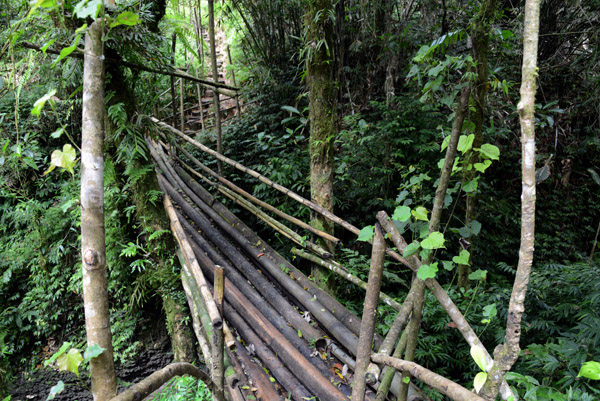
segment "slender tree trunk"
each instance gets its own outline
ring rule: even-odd
[[[334,144],[337,129],[336,91],[335,87],[333,66],[334,32],[334,21],[329,17],[333,12],[332,0],[315,0],[310,2],[305,22],[307,27],[307,46],[313,47],[306,61],[307,65],[307,82],[309,93],[310,147],[310,170],[311,200],[332,213],[334,204],[333,183]],[[327,233],[333,234],[334,227],[333,223],[319,214],[312,212],[311,223],[314,227]],[[323,268],[314,265],[312,274],[320,285],[324,285],[327,274]],[[331,242],[321,241],[324,248],[333,254],[334,248]]]
[[[525,6],[523,61],[522,72],[521,99],[517,106],[520,117],[521,128],[522,158],[521,232],[521,237],[519,253],[519,260],[509,306],[505,339],[505,343],[497,346],[494,352],[494,363],[488,373],[488,380],[482,389],[481,394],[484,399],[491,401],[495,399],[500,385],[505,375],[511,368],[518,358],[520,350],[521,319],[524,312],[524,303],[533,259],[535,224],[535,202],[536,198],[535,173],[535,102],[537,71],[537,62],[539,27],[540,0],[527,0]]]
[[[90,371],[93,397],[95,401],[109,400],[116,395],[116,382],[113,361],[113,354],[108,299],[105,242],[104,213],[104,160],[103,156],[104,134],[104,82],[102,29],[99,22],[95,22],[90,27],[86,36],[85,45],[83,89],[82,137],[81,156],[82,163],[81,182],[81,237],[83,286],[87,341],[88,346],[96,344],[105,349],[103,353],[90,361]]]
[[[471,34],[473,46],[472,50],[473,59],[476,63],[474,68],[476,75],[473,93],[474,104],[469,116],[474,125],[474,139],[472,148],[480,148],[483,142],[483,124],[487,100],[489,71],[488,62],[490,27],[494,19],[494,15],[497,5],[497,0],[484,0],[480,6]],[[477,192],[466,195],[466,206],[465,225],[468,226],[476,217]],[[469,265],[458,265],[458,284],[460,288],[468,289],[470,284],[469,277],[471,260]],[[472,165],[479,162],[479,152],[469,151],[466,157]],[[468,182],[475,178],[476,170],[464,170],[463,181]],[[466,239],[473,247],[473,239],[470,235]]]
[[[215,22],[214,19],[214,0],[208,0],[209,28],[209,34],[211,58],[211,63],[213,80],[218,83],[218,70],[216,52]],[[215,125],[217,140],[217,153],[223,154],[222,143],[221,120],[219,92],[213,90],[214,96]],[[223,173],[222,162],[218,160],[218,172],[222,177]]]

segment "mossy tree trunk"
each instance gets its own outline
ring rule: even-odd
[[[113,360],[112,339],[108,299],[105,242],[104,209],[104,69],[103,61],[102,30],[100,22],[95,22],[90,27],[86,35],[85,44],[82,115],[81,178],[81,239],[82,261],[83,291],[87,341],[88,346],[96,344],[105,349],[100,355],[90,361],[91,386],[94,400],[99,401],[109,400],[116,395],[116,381]]]
[[[471,33],[471,37],[473,45],[472,50],[473,59],[476,63],[474,70],[476,77],[472,89],[473,106],[468,117],[474,126],[474,139],[472,148],[480,148],[483,143],[483,127],[488,90],[489,67],[488,62],[490,31],[497,6],[497,0],[485,0],[481,2],[479,11],[475,18]],[[466,201],[465,224],[467,227],[476,217],[476,207],[477,197],[476,193],[467,194]],[[470,272],[470,264],[458,266],[458,284],[460,288],[468,289],[470,284],[469,276]],[[471,165],[480,162],[479,152],[469,151],[466,157]],[[464,171],[463,181],[468,182],[475,178],[476,170],[472,169]],[[465,238],[471,247],[471,256],[473,247],[473,237]]]
[[[306,79],[309,92],[310,148],[310,176],[311,200],[327,210],[333,212],[334,199],[333,188],[334,142],[337,131],[337,120],[336,85],[334,79],[334,13],[332,0],[309,0],[305,21],[307,32],[306,64],[307,72]],[[334,227],[333,223],[319,214],[313,212],[311,218],[311,226],[333,235]],[[315,265],[312,272],[313,276],[320,285],[332,292],[332,288],[327,288],[327,274],[325,269]],[[332,242],[322,241],[321,245],[330,252],[334,251]]]

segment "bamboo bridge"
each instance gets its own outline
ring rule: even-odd
[[[421,263],[416,256],[406,259],[400,255],[407,244],[384,211],[378,214],[378,231],[385,231],[399,253],[386,246],[383,234],[375,235],[369,280],[365,282],[354,276],[332,258],[331,254],[264,212],[262,208],[314,235],[335,242],[339,240],[261,201],[210,169],[182,146],[186,143],[284,193],[293,199],[357,235],[360,230],[319,206],[248,168],[210,149],[183,132],[153,117],[157,133],[146,141],[156,167],[159,184],[165,195],[164,206],[170,219],[171,229],[179,245],[178,256],[182,266],[181,278],[192,315],[194,331],[206,366],[206,372],[187,364],[174,364],[154,374],[172,375],[191,374],[208,383],[215,400],[348,400],[360,388],[361,399],[380,401],[395,399],[403,387],[402,371],[456,400],[484,400],[475,393],[415,363],[398,359],[403,348],[401,336],[413,308],[413,295],[419,287],[427,286],[440,302],[468,343],[485,349],[458,309],[435,279],[415,280],[402,303],[380,292],[383,264],[386,255],[416,271]],[[208,185],[224,196],[249,211],[279,233],[295,243],[294,254],[329,269],[349,281],[366,290],[365,307],[362,320],[317,286],[288,260],[278,253],[204,187]],[[385,339],[378,336],[374,331],[377,302],[386,303],[399,312]],[[412,381],[407,392],[409,401],[430,400]],[[144,386],[140,384],[113,400],[141,399],[137,391]],[[510,391],[504,382],[503,395]]]

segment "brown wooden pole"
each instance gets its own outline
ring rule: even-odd
[[[223,337],[223,328],[222,325],[213,329],[213,346],[212,350],[213,360],[212,378],[215,386],[215,390],[213,393],[213,397],[218,401],[224,401],[224,355],[223,348],[224,344]],[[214,302],[220,314],[222,315],[223,309],[224,279],[224,269],[219,266],[215,266],[214,273],[214,283],[213,287],[214,291]]]
[[[377,309],[381,284],[385,254],[385,240],[380,225],[377,223],[375,227],[375,233],[371,258],[371,263],[369,273],[368,285],[363,310],[361,329],[356,357],[356,367],[353,384],[352,401],[364,401],[365,396],[366,382],[365,377],[370,360],[371,351],[377,314]]]

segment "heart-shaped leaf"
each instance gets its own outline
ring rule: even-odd
[[[97,344],[91,344],[93,345],[87,347],[86,351],[84,353],[84,359],[87,363],[88,362],[92,359],[97,357],[102,354],[102,353],[105,349],[101,347]]]
[[[359,232],[357,240],[360,241],[368,242],[373,238],[374,234],[374,226],[367,226],[362,229]]]
[[[56,396],[64,390],[65,386],[63,381],[59,380],[57,384],[50,389],[50,393],[46,399],[46,401],[54,399]]]
[[[68,353],[63,354],[57,358],[57,365],[60,370],[66,370],[76,374],[79,378],[78,368],[83,360],[83,357],[77,348],[71,348]]]
[[[407,245],[403,252],[403,256],[406,257],[410,256],[414,254],[418,251],[420,247],[420,243],[417,241]]]
[[[420,206],[415,209],[411,211],[412,215],[418,220],[427,221],[429,220],[427,216],[428,212],[427,209],[421,206]]]
[[[470,252],[466,250],[462,250],[459,255],[460,256],[454,256],[452,260],[455,263],[459,265],[467,265],[469,262]]]
[[[411,215],[411,209],[407,206],[397,206],[392,217],[392,220],[395,220],[404,222],[410,219]]]
[[[437,262],[436,263],[421,265],[417,273],[417,277],[422,280],[425,280],[431,278],[435,278],[437,271],[438,271]]]
[[[429,234],[426,239],[422,240],[421,247],[425,249],[434,249],[445,248],[444,245],[445,240],[443,234],[440,232],[434,231]]]
[[[490,144],[483,144],[479,150],[482,157],[488,159],[495,160],[499,160],[499,157],[500,151],[498,147],[494,145]]]
[[[485,280],[487,275],[487,270],[483,270],[479,269],[469,274],[468,278],[471,280]]]
[[[125,11],[117,16],[114,21],[110,24],[110,28],[113,28],[120,25],[134,26],[140,22],[140,19],[138,15],[134,13],[129,11]]]

